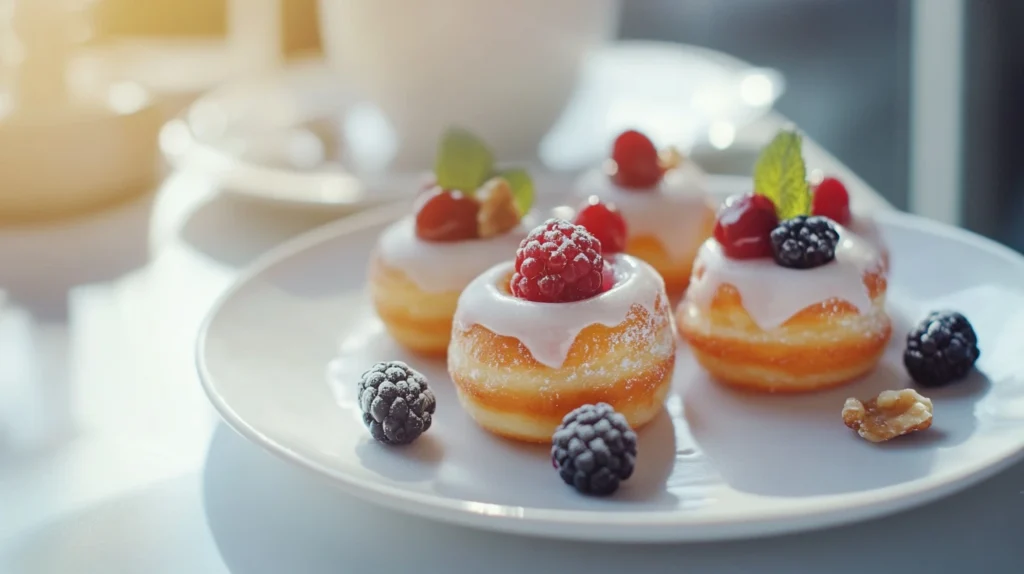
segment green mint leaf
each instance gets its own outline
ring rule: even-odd
[[[534,186],[531,178],[526,169],[519,168],[499,172],[497,176],[503,178],[508,182],[513,195],[515,205],[521,217],[526,215],[532,206],[534,201]]]
[[[444,133],[437,155],[434,169],[437,184],[444,189],[458,190],[471,195],[488,179],[493,167],[493,157],[486,145],[474,135],[463,129],[453,128]]]
[[[782,130],[761,152],[754,167],[754,182],[755,192],[771,199],[775,205],[780,220],[789,219],[796,216],[809,214],[811,206],[811,193],[806,178],[806,168],[802,153],[802,137],[796,131]]]

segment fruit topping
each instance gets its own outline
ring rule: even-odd
[[[971,371],[980,355],[976,334],[971,324],[962,314],[948,311],[932,312],[908,334],[906,346],[903,357],[904,364],[912,379],[919,384],[926,387],[939,387],[963,379]]]
[[[882,391],[877,397],[864,402],[854,398],[847,399],[842,410],[843,421],[846,426],[856,431],[860,437],[873,443],[883,442],[900,436],[931,427],[933,416],[933,408],[932,401],[911,389]]]
[[[447,189],[459,190],[471,194],[492,175],[494,160],[491,152],[484,142],[468,131],[454,127],[444,134],[440,143],[435,161],[434,174],[438,185]]]
[[[436,405],[436,400],[425,377],[401,361],[379,362],[363,374],[358,384],[358,401],[364,423],[375,440],[388,445],[401,445],[410,443],[430,428]]]
[[[628,130],[619,135],[614,143],[611,158],[615,165],[615,169],[611,177],[615,184],[627,189],[640,190],[654,188],[662,178],[664,170],[661,164],[658,151],[651,140],[641,133],[634,130]]]
[[[521,243],[516,253],[515,272],[511,280],[510,288],[513,295],[533,302],[570,302],[586,299],[599,293],[602,286],[602,273],[604,266],[601,243],[583,227],[564,220],[551,219],[533,230]]]
[[[613,203],[602,202],[597,196],[590,196],[586,202],[581,206],[575,218],[574,223],[587,229],[593,236],[599,240],[604,254],[615,253],[624,251],[626,246],[626,223],[618,209]]]
[[[465,130],[451,128],[444,136],[439,147],[432,179],[434,186],[420,192],[417,202],[416,219],[416,235],[427,241],[456,241],[496,235],[512,229],[531,208],[534,197],[533,183],[529,175],[524,169],[494,170],[492,154],[484,143]]]
[[[779,219],[789,219],[797,216],[810,214],[811,196],[806,178],[806,168],[802,153],[802,138],[796,131],[783,130],[762,150],[755,164],[754,173],[755,192],[769,198],[775,205]]]
[[[459,191],[450,191],[439,187],[418,196],[415,211],[415,231],[417,236],[426,241],[447,242],[479,238],[478,225],[478,216],[481,205],[476,199]]]
[[[510,185],[503,177],[495,177],[487,181],[476,194],[480,205],[480,209],[477,215],[478,233],[481,238],[490,237],[504,233],[517,226],[522,217],[515,204]]]
[[[611,264],[606,262],[602,272],[602,284],[601,291],[602,293],[610,290],[616,284],[615,271],[614,266]]]
[[[766,196],[754,194],[731,196],[719,211],[714,230],[714,236],[727,256],[736,259],[747,259],[773,256],[769,236],[779,223],[774,204]]]
[[[829,177],[822,180],[815,188],[813,195],[811,207],[811,214],[826,217],[842,225],[848,223],[851,217],[848,192],[842,182],[835,178]]]
[[[829,219],[817,216],[799,216],[781,222],[770,234],[772,253],[776,263],[784,267],[796,269],[810,269],[825,265],[835,258],[835,250],[839,240],[839,234]]]
[[[564,482],[584,494],[603,496],[612,494],[619,488],[621,481],[627,480],[633,473],[637,454],[637,437],[622,414],[616,413],[610,405],[603,403],[584,405],[567,414],[553,435],[552,444],[552,462]]]

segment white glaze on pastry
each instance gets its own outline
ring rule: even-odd
[[[633,191],[617,186],[603,169],[592,169],[582,175],[576,182],[575,191],[579,197],[584,198],[595,195],[604,201],[614,203],[619,209],[627,223],[629,235],[650,234],[656,236],[670,256],[677,259],[690,255],[697,242],[701,240],[702,226],[710,201],[706,191],[705,174],[695,162],[685,160],[681,166],[668,171],[656,188],[651,190]]]
[[[399,268],[422,290],[430,292],[442,292],[462,289],[475,277],[489,267],[514,255],[520,243],[527,235],[529,222],[525,220],[508,232],[494,237],[451,242],[429,242],[418,238],[415,233],[415,217],[409,216],[394,223],[383,232],[378,243],[378,254],[387,265]]]
[[[872,216],[866,215],[857,215],[855,214],[845,226],[850,232],[859,236],[881,254],[888,251],[877,224]]]
[[[589,299],[568,303],[538,303],[514,297],[507,291],[506,284],[514,270],[513,262],[501,263],[487,270],[468,285],[460,297],[454,320],[454,328],[464,330],[479,324],[498,335],[516,338],[526,347],[537,362],[552,368],[561,368],[573,343],[581,331],[592,324],[614,327],[625,321],[633,305],[639,305],[653,315],[659,296],[667,300],[663,279],[648,264],[628,255],[612,255],[605,262],[613,266],[616,279],[615,285],[609,290]],[[630,336],[647,336],[638,331]]]
[[[867,241],[837,225],[841,237],[833,262],[813,269],[801,270],[782,267],[769,258],[740,260],[727,257],[716,239],[708,239],[700,249],[686,297],[689,302],[703,309],[708,308],[721,285],[728,284],[736,288],[746,311],[761,329],[767,331],[778,327],[807,307],[833,299],[842,300],[852,305],[862,314],[870,313],[873,304],[863,278],[866,271],[877,271],[881,267],[880,255]]]

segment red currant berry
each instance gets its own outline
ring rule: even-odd
[[[658,151],[650,139],[640,132],[633,130],[629,130],[620,134],[614,143],[611,159],[616,163],[616,170],[612,177],[615,184],[628,189],[649,189],[654,187],[662,178],[664,171],[659,161]]]
[[[626,223],[615,204],[602,202],[597,196],[591,196],[580,208],[575,218],[574,223],[585,228],[600,241],[604,253],[614,253],[624,251],[626,246]]]
[[[714,237],[720,243],[727,257],[739,259],[749,259],[773,256],[770,235],[779,222],[774,203],[765,196],[756,194],[745,194],[729,198],[719,212],[714,230]]]
[[[848,223],[851,217],[849,202],[849,195],[843,183],[835,178],[829,177],[822,180],[815,189],[812,200],[812,214],[826,217],[842,225]]]
[[[415,231],[417,236],[426,241],[447,242],[478,238],[478,227],[477,216],[480,208],[479,201],[458,191],[450,191],[435,187],[432,191],[421,193],[417,198],[415,213]]]

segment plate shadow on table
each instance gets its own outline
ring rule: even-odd
[[[851,574],[863,572],[864,560],[842,561],[841,556],[862,556],[865,548],[872,548],[895,571],[953,572],[969,569],[994,572],[1017,572],[1021,563],[1018,540],[1024,522],[1024,464],[1019,464],[976,487],[935,504],[867,522],[801,534],[742,541],[689,544],[593,544],[522,537],[446,525],[374,506],[343,494],[328,483],[283,462],[221,425],[214,434],[203,472],[203,501],[210,530],[225,563],[237,574],[259,574],[284,571],[318,573],[375,571],[391,540],[402,540],[402,551],[386,555],[391,570],[436,573],[472,571],[472,561],[487,555],[488,571],[494,574],[579,571],[714,572],[825,572]],[[956,544],[949,544],[952,518],[959,524],[971,524],[972,528],[954,528]],[[1018,510],[1003,511],[1009,504]]]

